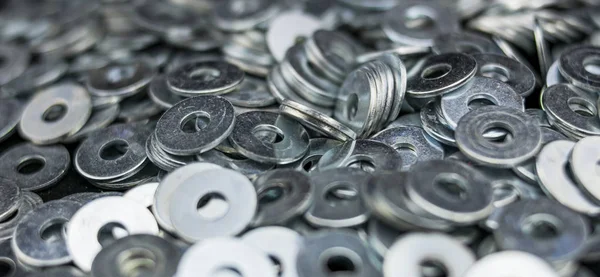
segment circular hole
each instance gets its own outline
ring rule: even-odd
[[[504,82],[508,82],[510,79],[510,72],[504,67],[500,65],[494,64],[484,64],[480,69],[480,73],[482,76],[498,80]]]
[[[337,255],[336,255],[327,259],[326,264],[326,269],[331,273],[353,273],[356,271],[356,267],[353,261],[349,258],[345,256]]]
[[[467,180],[463,177],[455,173],[440,173],[435,177],[434,182],[434,187],[437,192],[441,195],[448,199],[455,201],[464,201],[468,199],[468,194],[467,192],[468,184]]]
[[[108,143],[100,149],[100,154],[99,152],[100,157],[104,160],[115,160],[122,157],[127,153],[129,146],[129,145],[126,141],[122,140],[116,140]]]
[[[224,267],[216,270],[211,274],[211,276],[216,277],[244,277],[240,271],[232,267]]]
[[[448,64],[435,64],[437,65],[432,65],[426,68],[422,71],[421,76],[424,79],[430,80],[442,78],[452,71],[452,67]]]
[[[114,66],[110,68],[106,71],[106,76],[105,76],[107,81],[112,84],[122,82],[123,80],[127,80],[133,78],[135,75],[136,71],[136,67],[131,65],[129,66]]]
[[[353,201],[357,199],[358,195],[358,191],[350,184],[343,182],[338,182],[333,185],[328,189],[325,192],[324,196],[326,201],[327,201],[331,204],[336,204],[342,201]]]
[[[597,110],[595,105],[591,102],[586,99],[578,97],[572,97],[574,98],[569,98],[567,102],[570,109],[574,112],[582,116],[587,117],[595,117],[597,114]]]
[[[45,122],[55,122],[61,119],[66,115],[68,108],[66,105],[61,103],[62,104],[56,104],[51,106],[43,113],[42,118]]]
[[[354,168],[358,168],[362,170],[367,172],[372,173],[376,170],[376,167],[373,161],[371,161],[365,158],[361,159],[358,159],[349,163],[348,162],[348,167]]]
[[[514,136],[512,130],[505,126],[489,126],[491,127],[485,129],[482,135],[487,141],[497,144],[505,144],[512,143],[513,141]],[[493,135],[485,135],[487,134],[495,134]]]
[[[10,213],[8,217],[0,221],[0,224],[4,224],[5,223],[10,222],[16,218],[17,218],[18,213],[19,215],[19,211],[17,208],[17,210],[11,213]]]
[[[198,68],[189,73],[189,78],[198,81],[204,82],[208,82],[216,79],[221,75],[220,71],[214,68]]]
[[[229,204],[226,198],[221,194],[217,192],[205,194],[198,202],[196,208],[201,217],[207,220],[217,220],[225,216],[229,209]]]
[[[16,266],[14,262],[10,259],[2,257],[1,259],[0,257],[0,277],[13,277],[16,272]]]
[[[477,95],[473,97],[468,101],[467,106],[470,111],[475,110],[482,107],[496,105],[494,101],[493,100],[488,98],[484,95]]]
[[[596,56],[592,56],[594,57],[589,57],[584,59],[583,64],[585,71],[591,74],[598,75],[600,75],[600,57]]]
[[[52,242],[57,241],[64,240],[64,235],[63,237],[65,227],[65,223],[67,223],[67,219],[55,219],[50,221],[43,225],[39,232],[39,236],[44,240],[48,242]]]
[[[322,156],[320,155],[314,155],[316,156],[312,156],[302,161],[302,167],[304,171],[308,172],[312,172],[316,167]]]
[[[444,264],[436,260],[432,260],[428,259],[420,263],[421,275],[423,277],[449,277],[448,270],[444,265]]]
[[[548,214],[535,214],[529,216],[522,222],[521,226],[524,233],[530,236],[535,239],[550,239],[558,237],[562,228],[561,220],[552,215]]]
[[[36,173],[40,171],[44,168],[45,164],[45,160],[43,158],[37,157],[32,157],[24,160],[19,163],[17,167],[17,172],[21,174],[28,175]]]
[[[269,258],[273,264],[277,273],[277,276],[282,276],[284,269],[282,264],[278,258],[272,255],[268,255]]]
[[[493,186],[493,197],[496,201],[500,201],[511,198],[515,196],[519,197],[518,192],[514,186],[510,183],[505,182],[501,182],[499,183],[495,183]]]
[[[200,110],[199,112],[195,112],[187,115],[183,118],[180,124],[180,129],[185,133],[195,133],[204,129],[209,125],[211,119],[209,114]]]
[[[128,232],[122,223],[113,222],[106,224],[100,228],[97,235],[97,239],[100,244],[104,247],[112,243],[118,239],[127,235],[128,235]]]
[[[155,271],[156,267],[156,258],[154,254],[150,251],[146,249],[142,248],[133,248],[125,251],[119,254],[117,258],[119,271],[121,272],[122,276],[131,277],[135,277],[150,276]]]
[[[354,120],[357,114],[358,110],[358,104],[359,102],[358,95],[355,93],[349,95],[347,100],[346,103],[346,109],[347,119],[350,121]]]
[[[435,17],[435,13],[436,12],[425,6],[415,6],[410,8],[406,11],[404,25],[409,29],[416,29],[420,30],[432,28],[436,25]]]
[[[258,196],[259,200],[259,204],[264,205],[268,204],[273,203],[281,199],[284,194],[286,194],[286,190],[290,187],[286,185],[281,183],[275,183],[261,192],[260,191]]]
[[[267,143],[274,144],[279,143],[284,140],[285,137],[282,130],[277,127],[272,125],[257,125],[252,131],[253,136],[259,140],[260,140],[265,143]]]
[[[399,143],[401,144],[394,145],[394,149],[400,153],[401,157],[402,163],[407,165],[411,165],[415,164],[418,160],[418,155],[416,149],[414,145],[403,143]]]

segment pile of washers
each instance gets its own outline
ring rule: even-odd
[[[516,1],[512,0],[169,0],[8,0],[0,5],[0,277],[103,277],[315,277],[342,276],[365,277],[600,277],[600,69],[600,2],[593,0]]]

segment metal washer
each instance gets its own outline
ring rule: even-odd
[[[567,50],[562,54],[559,60],[559,69],[562,76],[575,86],[590,91],[597,91],[600,87],[600,75],[589,71],[585,68],[589,59],[597,59],[600,54],[600,48],[592,46],[577,46],[579,47],[574,47]]]
[[[536,86],[536,78],[532,70],[525,65],[515,60],[500,54],[482,53],[472,55],[477,62],[478,71],[477,75],[497,79],[511,86],[517,93],[523,97],[529,96],[534,90]]]
[[[238,67],[223,61],[208,60],[206,61],[193,61],[185,63],[167,73],[167,86],[173,92],[182,96],[194,96],[204,94],[223,94],[234,90],[239,87],[243,80],[245,75]]]
[[[86,85],[90,94],[99,97],[115,96],[124,97],[130,96],[136,93],[149,84],[152,79],[155,75],[154,69],[143,59],[139,59],[122,63],[112,63],[102,68],[89,71],[86,80]]]
[[[410,97],[417,98],[428,98],[438,96],[454,90],[460,87],[469,81],[477,73],[477,63],[475,59],[469,55],[460,53],[449,53],[431,56],[425,59],[423,63],[419,65],[419,72],[414,76],[408,79],[406,92]]]
[[[423,129],[419,127],[413,127],[408,126],[404,127],[398,127],[385,129],[371,137],[371,140],[382,142],[392,147],[401,154],[403,163],[402,169],[407,170],[412,166],[417,163],[432,160],[440,160],[444,158],[444,150],[441,144],[429,137]]]
[[[362,168],[368,171],[379,170],[398,170],[402,165],[402,160],[399,153],[389,146],[381,142],[369,140],[357,140],[353,141],[348,141],[341,145],[331,149],[322,156],[318,163],[317,168],[320,172],[328,169],[353,166]]]
[[[285,99],[280,106],[280,113],[291,117],[308,126],[308,127],[328,136],[343,141],[352,140],[356,139],[356,133],[351,129],[345,126],[341,123],[328,116],[301,104]]]

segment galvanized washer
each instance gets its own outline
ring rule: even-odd
[[[278,276],[283,277],[297,277],[298,275],[296,265],[297,255],[303,245],[303,237],[295,231],[282,227],[273,226],[269,227],[258,228],[245,233],[241,238],[242,242],[257,248],[261,250],[269,256],[277,260],[280,265],[280,271]]]
[[[308,127],[317,131],[327,136],[335,138],[342,141],[352,140],[356,139],[356,133],[351,129],[345,126],[341,123],[328,116],[301,104],[286,99],[281,104],[279,113],[292,117]]]
[[[503,252],[493,253],[485,257],[478,261],[465,273],[464,277],[478,277],[482,276],[495,277],[503,277],[507,276],[524,277],[534,276],[545,277],[560,277],[551,266],[544,260],[534,255],[519,251],[501,251]]]
[[[29,212],[42,203],[42,199],[36,194],[32,192],[24,191],[21,194],[21,198],[17,200],[16,209],[9,213],[7,218],[3,218],[0,224],[0,240],[10,240],[13,236],[15,228],[22,218]]]
[[[469,81],[477,73],[477,63],[475,59],[469,55],[460,53],[449,53],[431,56],[425,59],[423,63],[419,65],[420,70],[416,75],[408,79],[406,92],[410,97],[417,98],[429,98],[441,95],[452,91],[460,87]]]
[[[71,218],[83,205],[74,201],[62,200],[56,200],[40,205],[25,215],[15,229],[12,245],[14,251],[19,260],[31,266],[42,267],[55,266],[69,263],[72,259],[67,249],[67,246],[63,237],[63,230],[64,226]],[[52,228],[58,228],[58,234],[58,238],[53,238],[41,237]]]
[[[494,106],[486,108],[476,109],[465,115],[460,121],[455,133],[457,145],[462,152],[473,161],[493,167],[513,167],[524,162],[533,157],[538,153],[542,145],[542,133],[540,127],[536,125],[533,119],[521,111],[506,107]],[[494,128],[499,128],[507,132],[507,136],[511,135],[503,141],[495,141],[485,138],[484,134]]]
[[[541,97],[541,102],[544,109],[550,118],[555,119],[550,123],[560,129],[564,129],[557,125],[563,125],[573,132],[582,135],[600,135],[600,119],[597,113],[598,107],[596,107],[597,96],[579,89],[569,84],[558,84],[544,90]]]
[[[154,78],[153,78],[149,86],[148,90],[148,94],[150,98],[155,103],[163,108],[168,109],[179,102],[185,99],[185,98],[170,91],[170,90],[167,84],[166,78],[163,74]]]
[[[369,139],[384,143],[390,146],[400,153],[403,165],[401,170],[407,170],[415,164],[421,162],[432,160],[440,160],[444,158],[444,150],[441,144],[428,136],[422,128],[416,127],[399,127],[395,128],[389,128],[381,131]]]
[[[252,224],[256,226],[275,225],[281,225],[305,213],[313,201],[313,182],[306,173],[292,169],[275,169],[267,172],[261,175],[253,182],[259,201],[259,206],[253,220]]]
[[[0,142],[6,139],[12,135],[16,129],[15,127],[19,124],[24,106],[22,102],[16,99],[1,99],[0,104]]]
[[[442,264],[446,271],[447,277],[461,277],[475,263],[476,259],[471,250],[451,237],[443,234],[436,234],[414,233],[402,237],[391,246],[386,255],[383,266],[383,272],[385,276],[418,276],[422,275],[422,263],[434,261]]]
[[[174,276],[177,270],[177,265],[182,255],[181,249],[170,242],[160,237],[153,235],[140,234],[128,236],[117,241],[104,248],[99,252],[94,260],[91,269],[92,276],[103,277],[122,277],[131,276],[131,274],[142,274],[148,277],[155,277]],[[145,261],[149,264],[144,265]]]
[[[368,220],[370,213],[359,194],[361,188],[373,175],[356,168],[339,168],[330,170],[316,172],[311,174],[310,180],[314,188],[314,192],[313,203],[304,215],[305,220],[315,226],[327,228],[343,228],[357,226],[364,223]]]
[[[71,161],[68,150],[63,145],[42,146],[38,146],[28,143],[22,143],[9,149],[0,156],[0,178],[4,178],[16,183],[20,189],[30,191],[37,191],[45,189],[55,184],[59,181],[67,174]],[[34,166],[29,172],[27,166]]]
[[[588,71],[585,66],[597,64],[600,58],[600,48],[591,46],[579,46],[577,47],[570,48],[561,55],[559,62],[559,69],[562,74],[562,76],[575,86],[590,91],[597,91],[600,87],[600,75],[592,71]]]
[[[275,113],[258,111],[244,113],[237,116],[236,121],[237,122],[229,139],[234,146],[241,154],[258,162],[280,164],[288,164],[301,159],[308,150],[309,137],[304,128],[298,123]]]
[[[148,85],[155,75],[154,68],[143,59],[138,59],[122,63],[112,63],[102,68],[89,71],[86,81],[86,85],[90,94],[98,97],[113,96],[126,97],[135,94]]]
[[[493,209],[493,191],[488,179],[481,173],[474,168],[461,162],[446,160],[436,160],[420,163],[414,166],[408,175],[406,181],[406,192],[408,196],[413,201],[421,208],[434,215],[457,224],[468,224],[476,222],[485,218],[490,215]],[[448,186],[457,186],[459,191],[455,193],[449,190]]]
[[[534,90],[536,86],[536,79],[534,73],[525,65],[515,60],[500,54],[482,53],[472,55],[477,62],[477,75],[492,78],[503,82],[509,85],[519,94],[523,97],[529,96]]]
[[[140,123],[133,124],[122,124],[114,125],[95,135],[89,137],[81,143],[75,155],[74,161],[74,165],[77,172],[86,178],[99,181],[106,180],[114,180],[134,173],[140,170],[147,160],[145,145],[146,140],[153,130],[151,128]]]
[[[74,134],[84,126],[91,114],[91,100],[86,90],[82,87],[73,83],[62,83],[50,87],[40,92],[32,98],[23,111],[19,127],[19,133],[25,138],[37,144],[49,144],[57,142],[70,135]]]
[[[299,37],[309,37],[316,31],[321,28],[322,23],[319,19],[309,14],[296,10],[292,10],[278,14],[278,15],[270,22],[266,37],[268,47],[274,58],[278,61],[284,60],[287,51],[297,43]]]
[[[246,77],[242,82],[239,89],[238,89],[223,96],[228,100],[234,105],[244,107],[253,108],[266,107],[274,104],[277,102],[275,97],[268,91],[267,84],[263,80],[256,78],[250,77]]]
[[[167,86],[173,92],[180,95],[189,97],[204,94],[223,94],[234,90],[239,87],[245,76],[244,72],[234,65],[221,61],[193,61],[183,64],[167,73]]]
[[[592,216],[600,214],[600,206],[589,200],[565,171],[565,167],[569,161],[570,155],[575,145],[575,142],[559,140],[547,144],[540,152],[537,157],[536,166],[536,171],[538,175],[539,181],[545,192],[557,201],[569,208],[575,211]]]
[[[378,58],[378,59],[387,65],[392,70],[393,76],[393,85],[392,94],[393,92],[392,100],[387,100],[392,102],[391,109],[388,117],[383,119],[382,124],[387,124],[391,122],[397,118],[403,106],[406,92],[407,88],[407,75],[406,68],[404,64],[401,59],[397,55],[385,54]]]
[[[354,141],[349,141],[326,152],[319,161],[317,167],[320,172],[329,169],[344,167],[357,167],[370,172],[377,170],[397,170],[401,168],[402,164],[401,155],[391,147],[383,143],[369,140],[358,140]]]
[[[153,215],[146,207],[132,200],[116,196],[97,199],[85,205],[75,213],[67,225],[68,232],[66,239],[68,250],[72,257],[74,264],[84,271],[88,273],[91,269],[93,261],[97,254],[102,250],[102,246],[98,241],[98,233],[107,225],[116,223],[122,225],[129,235],[140,234],[146,234],[157,235],[159,230]]]
[[[178,103],[163,114],[156,125],[156,141],[161,148],[167,152],[176,155],[191,155],[201,153],[209,150],[215,147],[230,135],[234,128],[236,119],[233,106],[224,98],[217,96],[196,96],[198,97],[189,98]],[[186,130],[185,125],[190,121],[195,122],[196,127],[192,130]],[[198,122],[204,123],[203,126],[199,126]]]

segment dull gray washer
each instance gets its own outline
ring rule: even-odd
[[[67,174],[71,161],[69,152],[63,145],[37,146],[30,143],[22,143],[11,148],[5,152],[0,157],[0,177],[11,180],[17,184],[21,189],[31,191],[36,191],[45,189],[55,184],[59,181]]]

